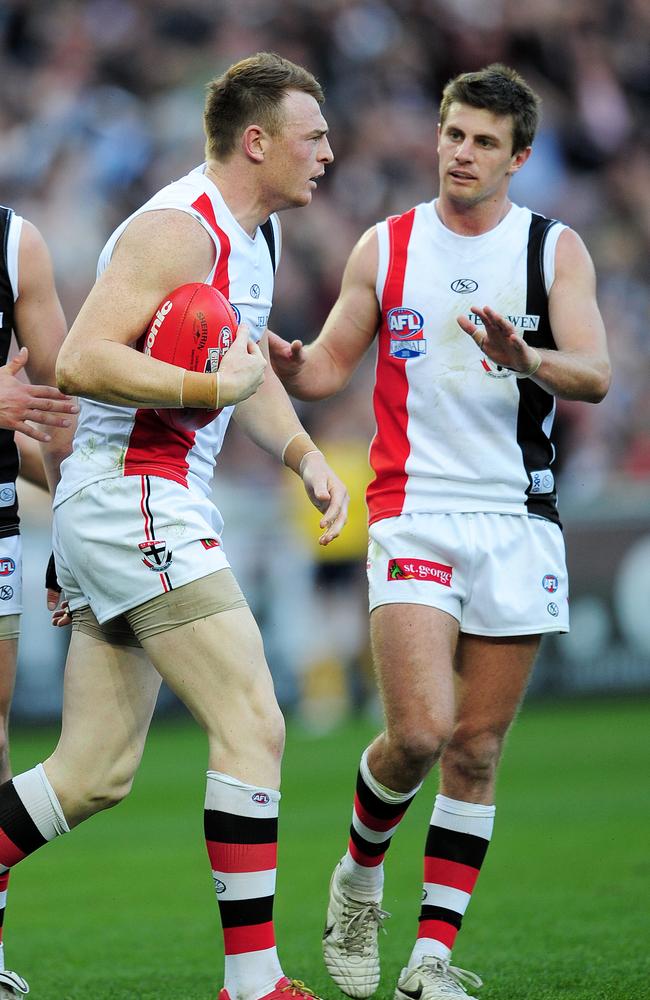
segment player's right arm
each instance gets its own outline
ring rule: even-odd
[[[178,407],[182,396],[184,406],[211,408],[215,407],[217,379],[215,374],[190,373],[132,349],[148,325],[156,308],[169,292],[183,284],[205,280],[214,263],[215,251],[211,238],[202,226],[188,214],[179,210],[160,210],[144,213],[131,221],[115,247],[110,263],[94,285],[64,343],[57,362],[57,382],[62,391],[108,403],[141,407]],[[219,406],[230,405],[248,397],[261,385],[266,362],[258,348],[245,337],[237,338],[220,367],[219,378]]]
[[[380,310],[376,292],[376,280],[378,264],[378,242],[375,226],[364,234],[352,251],[344,272],[340,293],[317,339],[306,347],[298,340],[289,343],[269,331],[269,346],[272,364],[274,369],[291,395],[301,400],[317,400],[331,396],[345,387],[358,364],[375,337],[380,319]]]

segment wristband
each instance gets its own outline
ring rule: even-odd
[[[308,453],[319,450],[306,431],[301,431],[293,434],[286,442],[281,453],[281,459],[282,463],[300,475],[300,465],[303,458]]]
[[[188,370],[183,370],[181,394],[182,406],[186,408],[199,408],[212,410],[218,408],[219,398],[219,375]]]
[[[517,379],[521,379],[530,377],[536,373],[540,366],[542,362],[542,356],[536,351],[537,357],[528,371],[522,372],[515,371],[515,376]]]
[[[303,464],[305,460],[309,455],[314,454],[321,454],[319,449],[314,448],[304,453],[300,461],[298,469],[298,474],[302,479],[303,473]]]

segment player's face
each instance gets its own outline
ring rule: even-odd
[[[505,196],[511,176],[522,166],[530,154],[530,147],[516,154],[512,153],[512,119],[510,115],[498,116],[485,109],[475,108],[455,101],[451,106],[444,122],[438,128],[438,144],[440,189],[441,197],[447,198],[461,207],[470,207],[490,199]]]
[[[275,206],[275,210],[310,204],[318,179],[323,176],[326,166],[333,161],[333,154],[327,136],[328,128],[317,101],[310,95],[300,91],[290,91],[284,99],[283,106],[284,123],[279,132],[271,138],[265,161],[265,183],[269,195]]]

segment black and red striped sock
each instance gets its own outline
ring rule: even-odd
[[[379,900],[383,889],[383,861],[391,840],[420,786],[406,793],[394,792],[378,782],[369,769],[366,750],[362,756],[358,773],[348,849],[341,863],[340,878],[347,891],[354,897],[360,900],[370,899]]]
[[[278,810],[280,793],[275,790],[244,784],[227,775],[208,770],[205,809],[205,833],[223,929],[225,958],[225,987],[231,997],[260,994],[260,990],[267,986],[269,992],[283,975],[276,950],[273,922],[273,907],[276,877]]]
[[[59,802],[41,764],[11,779],[0,786],[0,871],[6,871],[51,840],[69,830]]]
[[[445,959],[449,958],[490,842],[493,829],[495,806],[464,802],[437,795],[426,842],[424,864],[424,888],[417,940],[408,967],[417,966],[425,954]]]

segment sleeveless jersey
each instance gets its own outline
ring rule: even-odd
[[[366,493],[371,522],[408,512],[490,512],[538,515],[559,523],[553,474],[550,468],[555,453],[551,437],[555,408],[555,398],[529,379],[516,379],[512,372],[495,365],[459,327],[455,318],[462,313],[481,326],[471,307],[487,305],[506,316],[531,346],[555,349],[548,316],[547,296],[554,278],[555,247],[563,226],[515,205],[493,230],[475,237],[461,236],[444,227],[438,216],[433,201],[378,224],[379,260],[376,290],[381,309],[374,402],[376,429],[369,456],[375,476]]]
[[[7,363],[13,329],[14,315],[14,305],[18,295],[18,251],[23,219],[15,214],[10,208],[0,206],[0,366]],[[19,457],[12,430],[0,428],[0,538],[11,536],[19,533],[18,503],[15,485],[19,470]]]
[[[153,409],[118,406],[82,399],[72,453],[61,465],[61,480],[55,496],[54,507],[86,486],[101,479],[132,475],[151,475],[169,479],[209,495],[217,457],[234,407],[225,407],[211,423],[197,431],[176,431],[164,424]],[[275,271],[280,248],[280,226],[275,215],[251,238],[234,218],[217,188],[206,175],[204,164],[161,190],[124,222],[110,237],[100,256],[98,267],[98,277],[107,266],[118,240],[131,220],[144,212],[165,209],[178,209],[192,215],[208,232],[215,246],[216,260],[204,282],[214,286],[226,296],[258,341],[266,327],[272,303]]]

